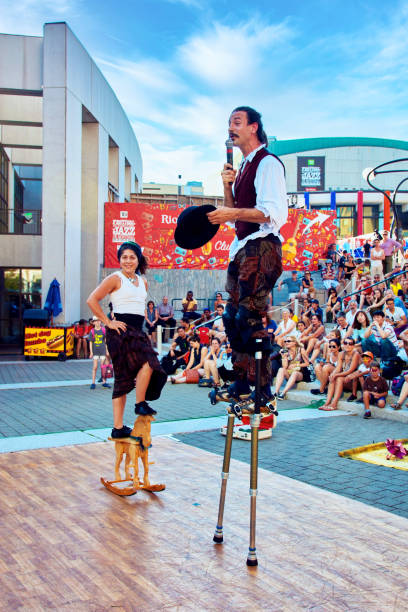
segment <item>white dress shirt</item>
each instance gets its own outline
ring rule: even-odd
[[[269,222],[261,223],[258,231],[251,234],[239,241],[236,235],[231,245],[229,255],[231,262],[239,250],[250,240],[273,234],[281,238],[279,232],[280,228],[286,223],[288,215],[288,209],[286,187],[283,165],[273,156],[269,155],[263,158],[260,162],[257,169],[254,183],[256,194],[256,203],[255,208],[260,211],[267,217],[269,217]],[[261,145],[244,158],[240,166],[241,173],[244,171],[245,165],[253,159],[258,151],[266,145]]]

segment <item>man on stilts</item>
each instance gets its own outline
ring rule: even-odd
[[[235,223],[236,236],[230,247],[230,261],[227,273],[226,289],[230,295],[223,317],[226,332],[234,353],[234,368],[237,380],[228,388],[228,395],[237,400],[251,393],[250,384],[255,384],[255,351],[259,349],[259,342],[255,347],[256,339],[262,338],[261,387],[262,405],[271,399],[271,377],[269,353],[270,343],[267,332],[262,326],[262,317],[267,311],[268,297],[282,271],[282,256],[279,230],[286,221],[288,212],[284,166],[278,158],[267,151],[267,136],[263,130],[261,115],[251,107],[241,106],[232,111],[229,121],[229,134],[235,146],[239,147],[243,155],[243,160],[237,173],[229,163],[225,164],[221,174],[224,188],[224,206],[206,215],[212,224]]]

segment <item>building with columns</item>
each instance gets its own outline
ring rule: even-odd
[[[66,23],[46,23],[41,37],[0,34],[0,345],[14,342],[22,332],[22,312],[26,306],[40,307],[44,302],[50,282],[55,278],[60,282],[63,311],[57,321],[70,323],[90,314],[85,304],[87,296],[100,280],[103,257],[104,202],[109,201],[130,201],[130,193],[137,193],[142,184],[142,160],[137,140],[129,121],[114,92],[88,53]]]
[[[337,211],[338,238],[347,237],[370,233],[377,229],[389,229],[393,216],[387,199],[382,194],[372,190],[363,177],[363,169],[372,168],[389,161],[408,157],[408,142],[395,139],[354,137],[326,137],[286,140],[269,139],[268,150],[279,156],[285,164],[287,189],[289,198],[289,204],[295,207],[322,210],[332,209]],[[386,174],[375,178],[374,184],[384,190],[392,192],[399,182],[407,173],[399,174]],[[397,194],[396,201],[404,227],[408,229],[408,192],[403,190]],[[408,168],[406,163],[399,168]]]

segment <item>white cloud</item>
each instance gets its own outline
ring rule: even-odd
[[[179,50],[180,65],[195,76],[198,80],[202,80],[213,86],[225,89],[232,85],[239,86],[248,81],[256,72],[263,59],[263,53],[290,39],[292,33],[288,26],[284,23],[273,25],[263,25],[255,18],[246,23],[233,27],[215,23],[202,34],[192,36]]]

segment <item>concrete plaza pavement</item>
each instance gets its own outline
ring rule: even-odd
[[[279,403],[278,425],[271,438],[260,442],[259,463],[265,469],[368,504],[408,518],[407,472],[338,457],[338,451],[375,442],[380,442],[389,437],[408,438],[408,423],[379,419],[363,420],[361,416],[340,411],[333,413],[322,413],[315,409],[305,409],[306,399],[301,402],[288,399]],[[81,444],[106,439],[112,424],[111,391],[99,385],[92,392],[89,387],[92,364],[88,361],[0,363],[0,452],[70,444]],[[219,432],[219,427],[225,420],[225,408],[223,404],[211,405],[208,399],[208,390],[199,388],[195,385],[175,385],[167,384],[160,399],[154,405],[158,412],[152,431],[153,435],[170,435],[184,443],[221,455],[224,447],[224,439]],[[249,463],[250,443],[234,439],[232,457]],[[134,394],[129,394],[126,411],[126,422],[133,422]],[[317,398],[310,395],[310,401]]]

